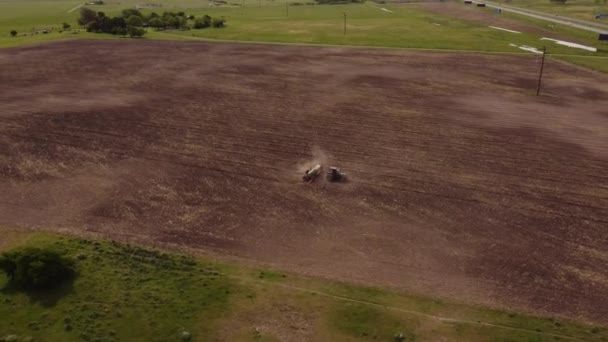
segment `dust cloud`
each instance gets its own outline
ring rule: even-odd
[[[306,171],[318,164],[321,164],[324,169],[329,166],[329,156],[318,146],[313,146],[311,150],[311,158],[298,164],[297,169],[298,174],[304,175]]]

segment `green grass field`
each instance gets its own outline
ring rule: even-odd
[[[526,34],[516,35],[446,16],[442,17],[417,10],[407,6],[382,6],[394,12],[387,12],[368,4],[358,5],[309,6],[291,6],[289,18],[285,17],[285,9],[279,6],[256,8],[245,10],[236,8],[226,9],[218,9],[210,15],[221,15],[227,17],[229,26],[219,30],[198,30],[174,32],[171,34],[199,38],[256,41],[289,42],[344,45],[356,45],[413,48],[511,52],[517,53],[522,51],[509,45],[513,43],[519,45],[542,46],[538,36]],[[557,46],[553,52],[567,54],[588,55],[593,53]],[[343,30],[343,13],[347,14],[347,34]]]
[[[598,20],[595,19],[595,15],[601,13],[608,14],[608,1],[600,0],[569,0],[564,4],[560,4],[552,3],[548,0],[513,0],[508,5],[540,11],[548,13],[557,14],[590,21],[595,21],[608,24],[608,19]]]
[[[599,58],[584,56],[586,57],[578,56],[555,56],[559,59],[571,63],[581,66],[600,71],[608,73],[608,58]]]
[[[275,341],[289,339],[340,341],[363,340],[392,341],[396,333],[403,333],[407,341],[445,340],[478,341],[550,341],[574,339],[589,341],[602,341],[608,339],[608,328],[582,324],[560,319],[536,317],[372,288],[359,287],[247,267],[111,242],[85,240],[61,235],[19,233],[3,228],[4,243],[0,244],[0,250],[24,246],[46,247],[61,251],[77,260],[78,277],[71,283],[47,293],[21,293],[6,289],[4,274],[0,276],[0,338],[14,334],[23,339],[31,337],[38,341],[180,341],[182,332],[189,332],[194,340]]]
[[[608,46],[599,45],[592,35],[570,28],[555,28],[599,48],[599,52],[595,53],[540,41],[540,36],[529,34],[514,34],[493,29],[477,24],[445,16],[439,16],[418,10],[410,6],[369,4],[347,5],[286,6],[284,1],[258,1],[254,0],[236,1],[234,5],[227,7],[210,7],[208,2],[185,0],[162,1],[162,7],[147,7],[141,10],[145,13],[182,10],[197,17],[206,14],[216,17],[223,16],[228,20],[227,28],[181,31],[156,31],[149,29],[145,39],[171,39],[194,40],[206,39],[240,41],[260,41],[282,43],[301,43],[454,50],[518,53],[527,53],[509,44],[539,47],[549,45],[551,54],[574,56],[593,56],[608,57]],[[0,38],[0,48],[60,39],[87,38],[118,38],[114,36],[71,31],[59,33],[61,23],[67,22],[76,28],[79,2],[60,0],[37,1],[29,0],[0,0],[0,32],[5,32]],[[128,0],[123,2],[90,7],[111,16],[116,15],[123,9],[135,6],[139,2]],[[594,69],[599,64],[608,63],[608,59],[593,59],[592,63],[582,58],[570,58],[569,60]],[[56,29],[47,34],[33,34],[37,29]],[[17,37],[10,37],[9,32],[14,29],[20,33]],[[347,18],[346,35],[343,30],[345,13]],[[534,22],[538,25],[548,25],[544,22]],[[602,66],[595,69],[603,70]]]

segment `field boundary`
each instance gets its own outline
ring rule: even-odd
[[[579,339],[571,336],[552,333],[541,332],[531,329],[519,328],[505,325],[489,323],[480,321],[474,321],[457,319],[430,314],[415,310],[405,309],[398,307],[367,301],[352,298],[344,296],[335,295],[328,293],[287,284],[265,282],[261,281],[257,281],[257,283],[264,284],[270,284],[292,290],[303,292],[354,303],[378,307],[404,313],[416,315],[444,322],[453,323],[461,323],[475,325],[494,327],[508,330],[525,332],[554,337],[562,338],[574,341],[579,341],[583,342],[586,340]],[[226,275],[227,277],[235,279],[241,279],[249,281],[253,281],[243,277],[238,277]]]
[[[273,282],[255,279],[247,277],[228,274],[220,271],[218,275],[231,279],[259,286],[273,286],[282,288],[292,292],[301,292],[347,302],[376,307],[422,317],[446,323],[455,323],[475,325],[536,334],[540,335],[566,339],[572,341],[586,341],[581,339],[567,335],[539,331],[531,329],[521,328],[506,325],[462,319],[453,318],[432,314],[410,309],[405,309],[401,307],[388,305],[366,300],[356,299],[351,297],[332,294],[327,292],[312,289],[300,286],[292,285],[279,282]],[[22,229],[18,228],[15,231],[29,234],[36,233],[29,229]],[[93,301],[83,301],[83,303],[98,304],[106,304],[111,302]],[[148,248],[159,248],[143,244]],[[238,260],[232,260],[232,262],[239,264]],[[135,252],[133,252],[129,256],[131,259]],[[54,234],[64,235],[64,233],[51,233]],[[69,234],[66,236],[73,236],[75,235]],[[168,249],[172,253],[176,252]],[[186,252],[191,255],[194,253]],[[82,236],[78,233],[76,236]]]
[[[214,278],[219,276],[249,285],[264,288],[281,288],[292,294],[298,292],[333,299],[339,301],[352,303],[394,311],[438,321],[443,323],[466,324],[527,333],[572,341],[587,341],[579,338],[567,335],[501,324],[490,323],[479,320],[472,320],[453,318],[427,313],[422,311],[409,309],[346,296],[333,294],[328,292],[285,283],[281,281],[274,281],[262,280],[252,277],[231,274],[224,272],[217,272],[212,275],[204,274],[198,277],[205,278]],[[220,264],[224,263],[225,258],[205,257],[201,258],[192,252],[184,251],[189,255],[194,256],[198,262]],[[10,231],[24,233],[27,239],[38,234],[30,229],[18,227],[14,228],[0,225],[0,228],[6,228]],[[159,251],[166,251],[172,254],[184,252],[146,244],[135,243],[141,248]],[[56,237],[81,238],[94,241],[100,238],[83,237],[79,234],[71,234],[51,232]],[[82,300],[78,303],[101,305],[113,304],[111,300]],[[159,305],[166,306],[178,304],[170,301],[161,304],[137,303],[130,303],[131,306],[146,307]],[[246,262],[232,259],[228,259],[230,264],[248,269],[252,266]],[[14,247],[19,248],[23,241],[13,246],[0,246],[0,252]],[[339,282],[313,277],[311,279],[330,284]],[[379,290],[399,296],[402,294],[387,289],[379,288]],[[132,260],[137,251],[135,250],[127,254],[127,259]],[[544,318],[541,316],[530,316],[534,318]],[[480,308],[492,309],[485,305]],[[101,236],[102,241],[110,241]],[[207,308],[216,306],[207,304]],[[365,288],[358,285],[353,285],[359,288]]]
[[[512,56],[521,56],[538,57],[536,54],[525,52],[491,51],[469,50],[441,49],[426,48],[404,47],[377,46],[361,45],[350,45],[306,43],[288,42],[252,41],[234,40],[207,38],[181,35],[163,32],[161,34],[180,37],[184,40],[193,40],[211,43],[231,43],[240,44],[263,45],[288,46],[319,47],[359,49],[379,50],[383,49],[390,50],[414,51],[427,52],[450,53],[477,54]],[[577,55],[575,54],[559,54],[547,53],[547,57],[554,61],[567,64],[578,69],[596,73],[605,74],[605,72],[594,68],[559,59],[559,57],[570,57],[594,59],[604,59],[608,62],[608,56]]]
[[[346,48],[363,49],[370,49],[379,50],[383,49],[392,50],[403,50],[436,52],[459,53],[484,54],[503,55],[532,56],[537,56],[532,53],[513,51],[515,52],[501,51],[467,50],[453,49],[427,48],[405,47],[385,46],[363,45],[337,44],[306,43],[292,42],[276,42],[268,41],[246,40],[240,40],[220,39],[199,37],[182,35],[165,32],[158,32],[161,34],[184,38],[184,40],[197,40],[212,43],[233,43],[259,45],[278,45],[293,46],[316,47]],[[547,53],[547,57],[554,56],[576,57],[587,58],[601,58],[608,59],[608,56],[595,56],[587,55],[565,54],[559,54]],[[164,39],[147,38],[151,40],[162,40]]]
[[[165,32],[156,32],[160,34],[175,37],[181,37],[183,41],[198,41],[210,43],[227,43],[257,45],[293,46],[312,47],[344,48],[351,49],[388,50],[418,51],[425,52],[463,53],[472,54],[505,55],[538,57],[536,54],[516,51],[511,52],[507,51],[462,50],[458,49],[424,48],[387,46],[340,44],[306,43],[298,42],[281,42],[250,40],[237,40],[209,38],[182,35]],[[39,46],[61,42],[76,41],[109,40],[120,40],[119,38],[109,37],[104,37],[99,39],[83,38],[67,38],[6,47],[0,47],[0,50],[19,49],[19,48]],[[551,53],[547,52],[547,57],[570,57],[596,59],[608,59],[608,56],[579,55],[575,54]],[[181,41],[178,39],[147,38],[141,40],[154,41]],[[597,70],[586,68],[595,72]]]

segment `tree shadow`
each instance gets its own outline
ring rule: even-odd
[[[73,275],[66,279],[60,284],[54,287],[47,289],[24,289],[18,288],[8,281],[0,289],[0,293],[9,296],[19,294],[25,294],[33,304],[39,304],[46,308],[52,308],[64,297],[74,292],[74,281],[77,275]],[[2,282],[0,282],[0,286],[2,286]]]

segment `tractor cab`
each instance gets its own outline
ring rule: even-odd
[[[333,182],[344,182],[346,179],[346,175],[343,171],[336,167],[330,167],[327,173],[327,177],[328,181]]]

